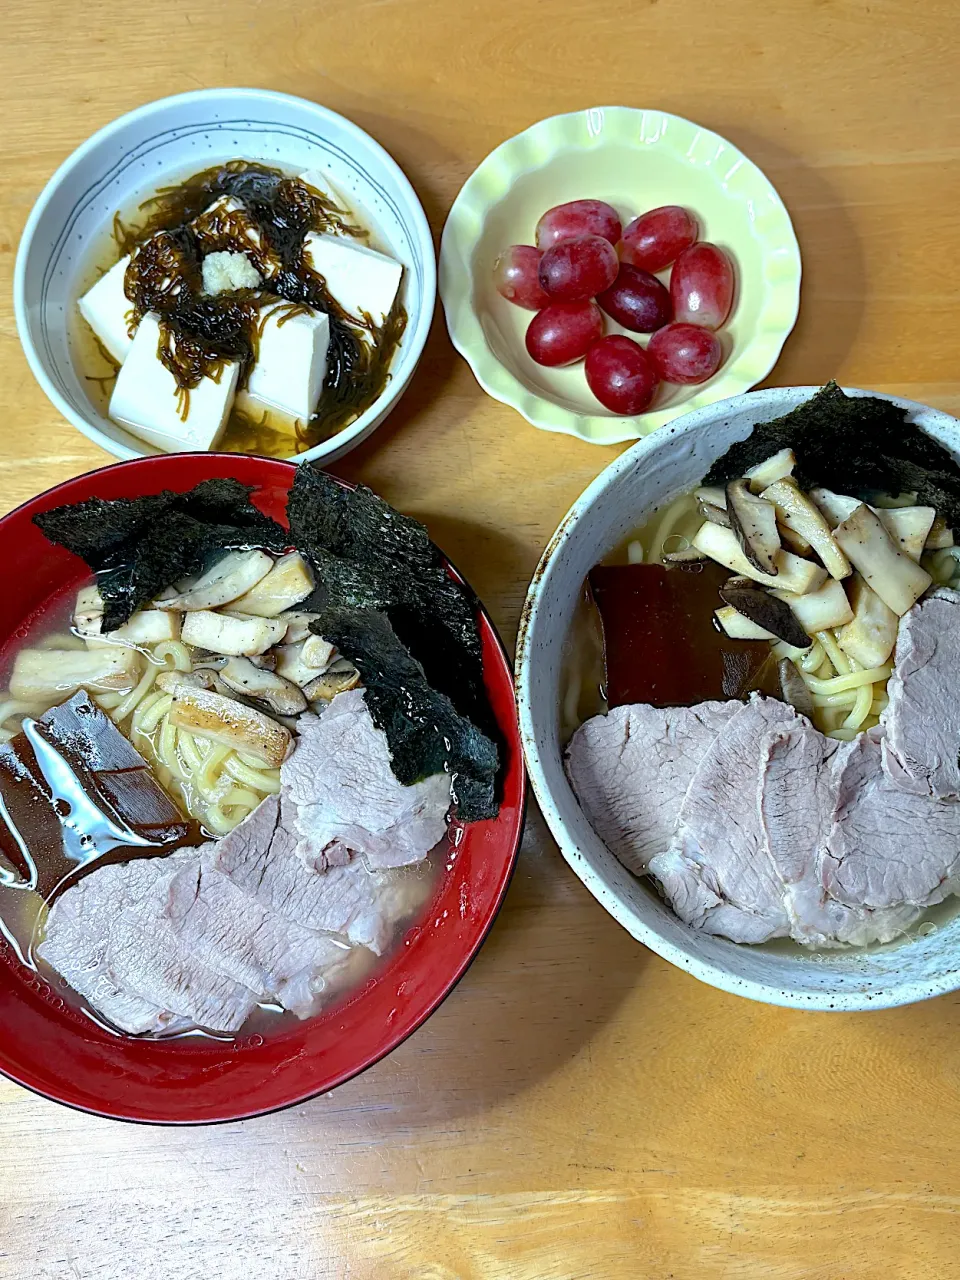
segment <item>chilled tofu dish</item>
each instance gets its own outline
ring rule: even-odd
[[[879,398],[849,398],[832,383],[789,415],[760,425],[716,462],[696,489],[671,501],[591,573],[573,629],[561,707],[567,775],[588,821],[617,858],[636,876],[649,877],[684,924],[747,945],[787,939],[810,949],[885,943],[933,928],[930,911],[960,891],[960,650],[960,470],[950,454],[894,405]]]
[[[287,527],[261,514],[237,480],[207,480],[189,492],[82,502],[36,516],[44,536],[84,559],[93,576],[24,637],[0,677],[0,929],[19,957],[88,1015],[118,1034],[234,1036],[241,1028],[267,1033],[287,1019],[309,1017],[366,982],[430,902],[465,826],[497,816],[500,757],[484,686],[476,600],[452,575],[424,528],[362,488],[351,490],[304,464],[289,491]]]
[[[390,365],[407,323],[401,295],[403,264],[369,244],[370,236],[324,174],[315,169],[296,176],[239,159],[202,172],[144,201],[130,226],[118,215],[114,222],[114,261],[78,299],[78,313],[91,355],[89,386],[103,388],[107,415],[138,438],[162,451],[223,449],[289,457],[345,428],[376,401],[388,381]]]

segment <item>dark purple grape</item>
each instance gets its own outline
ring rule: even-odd
[[[622,263],[615,282],[596,299],[602,310],[624,327],[634,332],[652,333],[669,323],[672,318],[673,309],[669,292],[656,276],[648,272]]]
[[[654,366],[638,343],[624,335],[609,335],[595,342],[587,352],[585,370],[587,382],[594,395],[607,409],[624,416],[632,416],[643,412],[650,405],[657,391],[658,379]]]

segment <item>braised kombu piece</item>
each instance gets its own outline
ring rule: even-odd
[[[458,817],[466,822],[495,817],[498,810],[496,783],[499,760],[496,746],[473,722],[458,713],[450,699],[430,686],[423,668],[400,642],[386,615],[373,609],[328,608],[310,628],[330,642],[357,667],[363,684],[365,700],[375,724],[385,733],[390,750],[392,770],[401,783],[409,785],[438,772],[450,773]]]
[[[607,701],[610,708],[642,702],[661,707],[697,704],[702,701],[743,698],[754,689],[780,697],[776,665],[769,642],[731,640],[715,624],[714,611],[721,603],[718,589],[729,577],[729,571],[709,561],[690,566],[634,565],[596,566],[589,575],[590,588],[602,620]]]
[[[3,851],[23,888],[34,888],[44,898],[92,864],[150,856],[202,841],[198,824],[184,817],[156,781],[151,770],[129,741],[84,691],[35,720],[25,720],[23,730],[0,748],[0,796]]]
[[[305,263],[303,239],[310,232],[364,235],[327,196],[278,170],[246,161],[234,161],[204,171],[174,187],[163,189],[144,205],[146,220],[133,231],[115,219],[115,237],[122,256],[131,253],[124,289],[133,306],[135,322],[149,311],[161,315],[159,357],[173,375],[184,400],[204,376],[219,378],[227,361],[240,363],[239,387],[244,387],[258,350],[262,296],[248,289],[208,297],[202,290],[202,257],[209,252],[231,250],[246,253],[264,278],[263,293],[290,303],[290,316],[309,306],[330,316],[330,333],[324,393],[316,416],[299,431],[303,448],[345,425],[375,401],[387,383],[390,362],[406,326],[406,314],[399,300],[381,326],[367,316],[348,316],[330,294],[322,277]],[[242,202],[242,212],[228,208],[209,210],[221,197]]]
[[[746,440],[736,443],[714,463],[703,483],[721,484],[744,475],[748,469],[788,446],[796,455],[795,478],[803,489],[821,486],[868,501],[878,494],[917,493],[919,503],[934,507],[950,526],[960,527],[960,468],[946,449],[907,418],[906,411],[880,397],[849,397],[832,381],[810,399],[783,417],[756,425]]]
[[[257,547],[280,553],[290,545],[290,535],[276,522],[265,516],[250,501],[251,487],[231,479],[211,479],[184,493],[169,491],[133,499],[91,499],[41,513],[33,519],[45,536],[84,559],[97,576],[97,584],[105,605],[103,631],[111,631],[124,624],[135,611],[176,580],[198,572],[221,551]]]

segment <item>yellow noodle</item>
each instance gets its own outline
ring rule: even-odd
[[[196,738],[187,730],[180,728],[177,737],[177,746],[184,763],[193,771],[202,770],[205,753],[201,751]]]
[[[884,666],[837,676],[831,679],[821,679],[805,674],[803,679],[813,694],[825,694],[838,693],[887,680],[893,669],[889,666]]]
[[[825,695],[812,694],[811,696],[814,707],[818,709],[837,708],[850,708],[854,706],[859,696],[859,692],[854,689],[849,691]],[[871,689],[872,686],[865,686]]]
[[[814,644],[800,660],[798,665],[801,672],[812,673],[816,671],[822,664],[826,655],[822,644],[819,640],[815,640]]]
[[[673,531],[676,525],[685,515],[691,499],[688,494],[667,506],[656,529],[651,542],[649,554],[647,558],[649,563],[658,564],[662,563],[663,544]]]
[[[638,540],[632,540],[627,547],[627,560],[629,564],[638,564],[643,562],[644,558],[643,544]]]
[[[140,731],[148,735],[158,726],[172,706],[173,700],[172,695],[162,692],[159,697],[151,703],[148,709],[141,714],[139,725]]]
[[[237,787],[231,787],[225,794],[220,802],[223,808],[242,807],[252,811],[260,802],[263,797],[250,789]]]
[[[110,713],[115,723],[120,724],[131,714],[150,690],[156,678],[157,669],[152,663],[148,662],[144,673],[137,684],[116,706]]]
[[[168,665],[173,669],[184,672],[190,672],[193,668],[193,661],[188,647],[180,641],[169,640],[160,642],[153,647],[153,656],[163,664]]]
[[[843,728],[839,728],[826,731],[826,736],[841,741],[853,741],[858,735],[858,731],[853,729]]]
[[[230,775],[234,780],[256,790],[266,793],[277,793],[280,789],[279,771],[253,768],[244,762],[236,753],[232,753],[224,762],[224,771]]]
[[[841,675],[848,674],[853,668],[851,661],[837,643],[834,633],[828,630],[816,633],[816,638],[820,642],[836,671]]]
[[[841,727],[850,729],[858,730],[869,715],[873,700],[873,684],[863,686],[859,689],[854,705],[849,714],[844,720]]]

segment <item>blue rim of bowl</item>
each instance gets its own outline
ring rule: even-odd
[[[55,368],[46,317],[48,290],[66,245],[81,213],[128,167],[172,139],[229,130],[279,133],[305,141],[346,164],[373,190],[399,223],[410,247],[421,304],[410,340],[401,351],[401,361],[384,393],[359,418],[329,440],[286,460],[294,462],[321,460],[363,439],[372,430],[386,394],[396,403],[413,373],[429,335],[436,299],[436,264],[431,231],[419,198],[405,173],[382,145],[349,119],[310,100],[267,90],[244,88],[222,88],[195,91],[154,100],[118,117],[94,133],[61,163],[37,197],[20,237],[14,273],[14,309],[20,343],[37,383],[61,414],[93,442],[123,460],[149,455],[117,442],[105,443],[104,433],[89,420],[59,379],[39,358],[29,334],[25,282],[28,257],[38,223],[52,194],[86,155],[119,132],[133,120],[173,106],[215,102],[225,97],[242,97],[258,104],[283,103],[296,106],[363,138],[366,145],[380,157],[409,201],[412,227],[394,197],[341,147],[303,127],[243,117],[174,126],[152,135],[125,154],[76,198],[44,265],[40,296],[40,337],[51,369]]]

